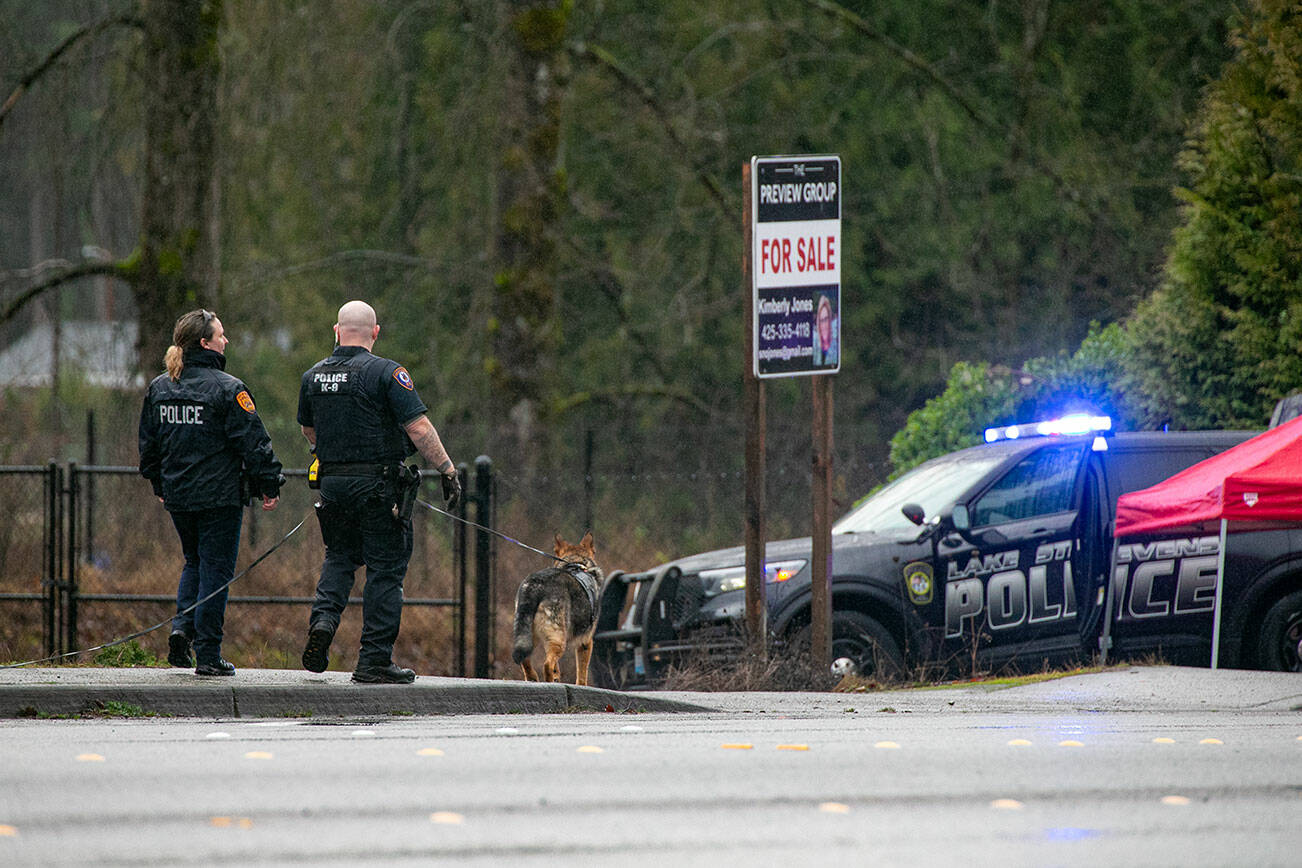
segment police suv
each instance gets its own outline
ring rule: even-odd
[[[886,676],[922,670],[932,674],[969,670],[1026,669],[1087,659],[1098,652],[1106,626],[1112,657],[1153,655],[1178,664],[1209,665],[1217,537],[1199,538],[1158,546],[1127,546],[1117,570],[1112,606],[1103,603],[1113,552],[1112,524],[1117,500],[1122,493],[1143,489],[1251,437],[1253,432],[1135,432],[1102,436],[1092,428],[1108,428],[1106,417],[990,429],[986,443],[928,461],[873,494],[832,527],[833,670]],[[744,550],[739,547],[679,559],[644,573],[613,573],[603,590],[591,672],[594,684],[619,688],[653,684],[673,665],[705,654],[740,654],[744,609]],[[1257,533],[1226,579],[1219,665],[1297,670],[1302,616],[1302,531],[1276,530]],[[765,570],[769,626],[779,654],[808,642],[811,599],[810,538],[768,543]],[[1140,558],[1163,563],[1144,566],[1148,581],[1123,581]]]

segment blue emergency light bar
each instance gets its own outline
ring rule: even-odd
[[[1004,440],[1013,440],[1027,436],[1046,436],[1077,435],[1110,431],[1112,427],[1112,420],[1107,416],[1095,416],[1083,413],[1078,413],[1040,422],[987,428],[984,433],[984,439],[988,443]]]

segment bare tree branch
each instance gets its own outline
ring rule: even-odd
[[[130,15],[122,15],[105,19],[82,28],[67,37],[57,46],[36,66],[25,75],[0,107],[0,126],[22,95],[43,75],[58,62],[62,55],[80,42],[94,37],[107,30],[120,26],[127,26],[143,29],[143,22],[137,17]]]
[[[22,279],[45,274],[38,282],[30,286],[8,301],[0,312],[0,324],[8,322],[26,305],[44,293],[70,281],[84,277],[100,275],[115,277],[131,283],[131,270],[123,263],[98,260],[90,260],[74,263],[63,260],[48,260],[32,268],[11,272],[12,276]]]
[[[1015,149],[1025,154],[1031,166],[1051,180],[1060,193],[1083,210],[1093,219],[1099,219],[1102,215],[1098,209],[1085,202],[1079,191],[1055,170],[1041,159],[1027,141],[1023,129],[1002,124],[984,113],[949,80],[924,59],[873,27],[860,16],[831,0],[805,0],[809,5],[846,24],[861,34],[878,43],[940,88],[967,115],[980,127],[1003,138]]]
[[[688,391],[658,384],[631,384],[611,389],[578,392],[559,400],[553,409],[558,416],[585,404],[603,401],[611,402],[623,398],[637,397],[666,398],[685,406],[717,424],[733,424],[732,418]]]
[[[682,152],[688,165],[692,167],[698,179],[707,190],[727,219],[735,219],[740,210],[739,206],[731,201],[716,179],[703,169],[697,167],[688,146],[679,135],[673,124],[669,113],[657,98],[654,90],[623,65],[606,49],[589,45],[583,45],[575,49],[575,53],[581,58],[592,62],[612,73],[619,82],[635,93],[650,110],[664,128],[670,140],[678,150]]]

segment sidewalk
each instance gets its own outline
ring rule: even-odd
[[[562,684],[425,676],[408,685],[354,685],[348,672],[309,673],[296,670],[240,670],[233,678],[199,678],[187,669],[28,668],[0,670],[0,718],[90,714],[110,703],[120,703],[162,716],[228,718],[613,712],[744,713],[813,717],[843,714],[850,710],[910,713],[1125,712],[1135,711],[1262,712],[1302,711],[1302,674],[1150,666],[1127,667],[1012,687],[979,683],[861,693],[750,693],[624,692]]]

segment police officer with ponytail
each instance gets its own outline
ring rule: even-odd
[[[222,322],[214,313],[200,309],[183,314],[175,324],[173,341],[164,358],[166,372],[151,381],[143,404],[139,426],[139,468],[170,515],[181,541],[184,563],[177,589],[177,611],[169,641],[168,662],[179,667],[194,665],[196,675],[231,676],[236,668],[220,656],[228,585],[233,576],[239,544],[244,500],[260,496],[264,511],[276,508],[283,478],[268,435],[245,383],[225,372],[227,339]]]
[[[445,502],[450,510],[461,496],[458,476],[407,370],[395,361],[371,354],[380,330],[373,307],[356,299],[341,306],[334,329],[337,345],[332,355],[313,366],[302,377],[297,419],[313,450],[319,491],[317,513],[326,550],[309,622],[309,632],[301,663],[311,673],[327,669],[329,648],[347,603],[359,567],[366,565],[361,646],[353,681],[364,684],[411,683],[415,671],[394,664],[391,653],[399,631],[403,600],[403,583],[413,545],[410,511],[420,474],[402,462],[417,451],[440,475]]]

